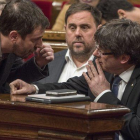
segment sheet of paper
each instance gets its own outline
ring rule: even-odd
[[[28,97],[40,98],[47,99],[59,99],[70,98],[74,98],[85,97],[85,95],[84,94],[80,94],[68,96],[62,96],[58,97],[46,96],[46,94],[35,94],[33,95],[28,95]]]

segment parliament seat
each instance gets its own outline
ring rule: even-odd
[[[60,12],[63,5],[66,1],[67,0],[32,0],[32,2],[33,2],[42,10],[45,15],[49,20],[50,21],[50,25],[49,29],[51,29],[53,25],[54,24],[57,17],[59,13]]]
[[[49,20],[50,21],[51,21],[52,13],[52,4],[53,2],[52,1],[42,0],[32,0],[32,2],[33,2],[39,7],[41,8],[39,9],[43,9],[42,10],[45,15]],[[51,28],[51,27],[50,26],[50,28]]]
[[[127,0],[135,6],[138,7],[140,7],[140,0]]]

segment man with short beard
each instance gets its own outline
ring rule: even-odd
[[[43,13],[35,4],[28,0],[11,0],[10,2],[5,5],[0,17],[0,93],[9,93],[8,88],[9,83],[18,78],[24,80],[29,83],[39,80],[44,77],[48,75],[48,70],[46,66],[54,57],[52,48],[48,45],[43,45],[42,41],[42,37],[44,33],[44,32],[49,25],[49,22],[47,18]],[[23,63],[22,59],[27,57],[34,52],[35,53],[35,57],[34,57],[27,62]]]
[[[86,68],[87,62],[88,60],[92,60],[93,62],[94,56],[92,55],[95,47],[94,34],[95,33],[98,26],[100,24],[101,16],[100,12],[95,8],[87,4],[83,3],[77,3],[72,5],[71,5],[66,13],[65,20],[66,40],[66,41],[68,45],[68,50],[65,50],[55,53],[55,59],[51,62],[48,64],[49,68],[49,76],[37,82],[44,84],[44,83],[59,82],[65,82],[70,78],[76,76],[81,76],[83,72],[87,72]]]

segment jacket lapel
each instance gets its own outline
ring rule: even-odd
[[[5,83],[9,75],[14,62],[16,58],[17,57],[13,54],[9,54],[4,63],[1,68],[2,70],[0,77],[1,77],[0,80],[0,87]]]
[[[61,73],[62,73],[62,71],[66,63],[66,60],[64,59],[62,59],[60,63],[60,59],[57,59],[59,60],[54,63],[50,65],[52,66],[48,66],[50,67],[49,73],[50,71],[51,78],[50,76],[51,79],[49,80],[58,81],[59,78]]]
[[[128,83],[125,89],[124,93],[122,97],[122,100],[121,100],[124,105],[126,105],[132,90],[135,86],[136,82],[137,84],[137,79],[140,75],[140,67],[138,66],[136,66],[134,70]]]

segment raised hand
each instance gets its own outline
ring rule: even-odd
[[[96,61],[97,71],[96,69],[91,60],[90,62],[89,60],[88,64],[90,64],[86,66],[88,75],[84,72],[83,75],[85,78],[85,79],[87,82],[91,91],[96,98],[100,93],[101,93],[106,90],[109,90],[110,88],[110,84],[106,79],[102,69],[97,59],[96,59],[95,63]]]
[[[37,65],[41,68],[45,66],[51,61],[54,59],[54,52],[50,45],[46,44],[42,44],[44,45],[40,48],[37,48],[36,52],[35,50],[35,61]]]

